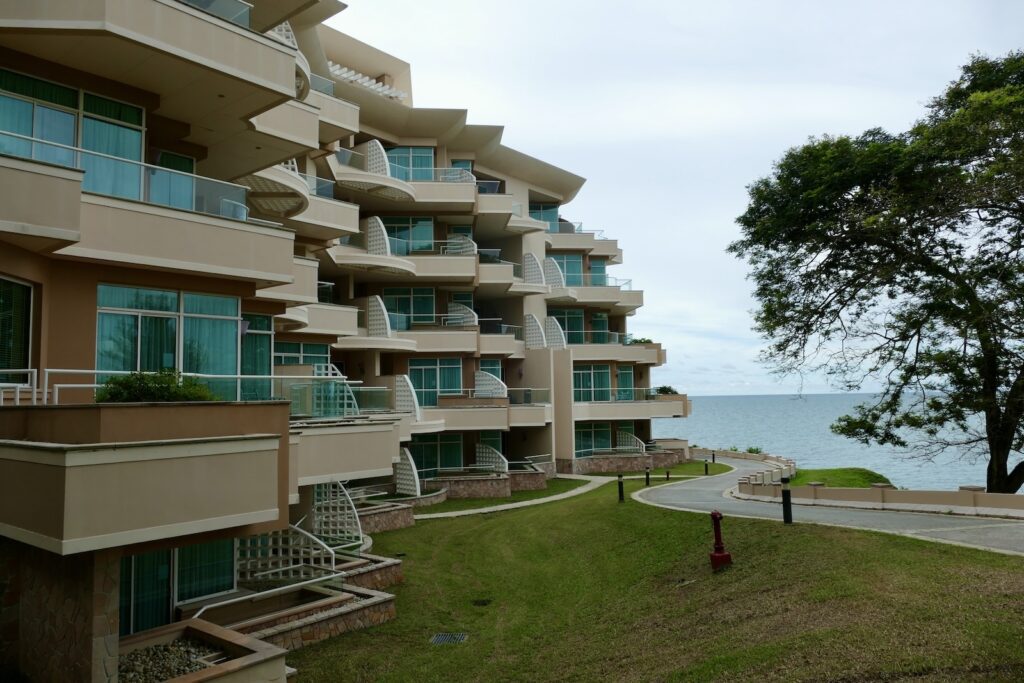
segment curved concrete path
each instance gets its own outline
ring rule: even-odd
[[[602,485],[616,480],[614,478],[567,474],[558,474],[557,478],[583,480],[589,482],[564,493],[523,501],[470,509],[437,513],[414,514],[414,520],[423,520],[447,518],[503,511],[533,506],[565,499],[586,493]]]
[[[818,506],[793,505],[793,521],[876,531],[1024,556],[1024,520],[1012,520],[987,517],[974,517],[927,513],[871,510]],[[635,492],[632,497],[638,501],[664,508],[696,512],[709,512],[716,509],[728,516],[747,517],[781,521],[781,504],[736,499],[729,495],[741,476],[765,469],[764,463],[721,457],[717,461],[733,466],[733,471],[683,482],[667,484]]]

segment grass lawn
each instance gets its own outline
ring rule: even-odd
[[[511,498],[489,498],[457,499],[449,500],[433,505],[421,507],[415,509],[416,514],[424,514],[472,509],[537,499],[567,492],[587,483],[583,480],[554,478],[547,481],[547,489],[543,490],[513,492]]]
[[[374,553],[404,553],[406,583],[390,590],[397,594],[397,619],[382,626],[325,641],[287,655],[302,681],[727,681],[1024,680],[1024,559],[870,532],[732,518],[724,520],[724,538],[736,564],[717,576],[709,571],[711,536],[708,516],[654,508],[629,500],[618,504],[613,484],[586,494],[546,505],[485,515],[417,522],[415,527],[376,535]],[[432,646],[427,640],[437,632],[466,632],[470,638],[461,645]],[[642,487],[642,481],[629,480],[628,492]]]
[[[791,486],[801,486],[816,481],[822,482],[830,487],[867,488],[873,483],[890,483],[886,477],[873,471],[862,468],[837,468],[833,469],[818,469],[798,470],[797,475],[791,481]]]
[[[691,461],[677,464],[669,469],[671,476],[704,476],[704,465],[703,461]],[[709,463],[709,475],[713,475],[723,473],[731,470],[732,468],[721,463]],[[656,468],[651,470],[652,485],[657,480],[664,481],[665,472],[665,468]],[[595,473],[595,476],[601,476],[616,477],[620,473]],[[643,475],[645,471],[635,471],[633,472],[623,472],[624,475]]]

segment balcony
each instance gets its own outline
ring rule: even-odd
[[[238,179],[239,184],[249,188],[247,195],[248,203],[260,214],[278,221],[303,212],[309,207],[309,190],[307,182],[297,171],[295,159],[264,169],[252,174]]]
[[[300,432],[297,447],[298,486],[305,486],[342,480],[392,476],[392,459],[400,450],[397,415],[393,421],[376,420],[371,422],[299,425],[296,430]]]
[[[94,261],[125,263],[174,272],[199,273],[246,281],[261,287],[291,282],[293,234],[274,225],[248,222],[247,190],[244,186],[5,132],[0,134],[0,154],[82,171],[79,240],[56,253]],[[75,193],[64,184],[62,188],[68,202]],[[54,209],[69,214],[70,206]]]
[[[688,403],[685,395],[659,395],[646,388],[635,389],[574,389],[573,419],[578,421],[599,420],[643,420],[662,417],[686,417],[688,413]]]
[[[4,188],[5,198],[0,207],[0,241],[34,252],[47,253],[80,241],[80,206],[83,175],[82,171],[35,160],[0,156],[0,187]]]
[[[487,238],[499,238],[508,234],[504,231],[510,220],[516,213],[516,203],[513,195],[488,192],[481,188],[481,184],[490,189],[488,184],[496,181],[477,181],[478,191],[475,210],[476,218],[475,229],[476,235]]]
[[[353,302],[358,311],[356,336],[340,338],[332,347],[342,350],[362,350],[371,349],[381,351],[417,351],[417,344],[415,340],[402,337],[392,326],[392,317],[385,308],[379,295]],[[396,324],[400,320],[395,319]]]
[[[529,253],[525,254],[526,268],[521,264],[501,259],[501,249],[478,249],[479,268],[478,283],[480,295],[490,298],[512,295],[547,294],[550,290],[544,280],[542,271],[534,255]]]
[[[293,280],[290,284],[262,289],[256,292],[256,298],[282,302],[290,306],[318,302],[317,281],[319,266],[318,261],[305,257],[293,256],[292,261],[292,268]]]
[[[478,349],[479,328],[475,316],[471,319],[462,313],[434,314],[405,314],[388,312],[391,329],[397,331],[399,338],[414,342],[417,352],[426,353],[477,353]]]
[[[523,327],[505,324],[501,319],[478,318],[480,336],[479,337],[479,353],[483,355],[498,355],[515,358],[525,358],[526,348],[523,333]]]
[[[306,183],[308,190],[308,205],[306,209],[284,221],[287,226],[295,229],[298,235],[316,240],[326,241],[343,238],[358,234],[359,228],[359,206],[334,199],[334,181],[311,174],[299,174]]]
[[[191,142],[209,146],[212,140],[243,131],[247,119],[295,96],[296,50],[245,27],[244,3],[158,0],[143,2],[111,2],[107,0],[79,0],[75,2],[6,2],[0,22],[0,33],[4,47],[154,94],[153,107],[160,116],[187,123],[204,132]]]
[[[357,105],[338,98],[334,96],[333,81],[311,73],[311,91],[305,101],[319,109],[319,136],[321,143],[330,143],[359,132],[359,121],[360,109]]]
[[[380,218],[374,216],[360,222],[360,235],[347,235],[339,239],[339,244],[329,249],[329,254],[335,265],[345,270],[363,271],[401,275],[417,274],[417,268],[414,262],[406,257],[409,250],[406,242],[389,236]]]
[[[562,220],[557,223],[549,223],[547,233],[545,237],[549,250],[554,251],[566,250],[587,252],[590,256],[607,258],[609,264],[622,264],[622,251],[619,247],[617,240],[606,238],[602,230],[584,230],[582,223],[574,223]]]
[[[352,149],[341,149],[326,158],[329,167],[339,186],[374,197],[379,197],[390,202],[416,200],[416,191],[410,183],[392,176],[389,160],[380,142],[376,140],[371,140]],[[366,198],[361,198],[359,205],[366,206]]]
[[[0,524],[5,536],[63,555],[230,528],[239,537],[288,525],[288,404],[266,403],[109,404],[101,405],[10,407],[0,412]]]
[[[509,402],[509,423],[511,427],[543,426],[552,422],[553,416],[553,409],[550,399],[550,389],[544,388],[525,388],[509,387],[507,391]]]
[[[666,361],[666,354],[659,343],[635,343],[631,335],[605,331],[569,331],[565,332],[566,342],[573,350],[573,359],[577,361],[593,361],[608,360],[645,365],[663,365]]]
[[[327,303],[318,303],[304,306],[307,316],[306,326],[300,330],[302,333],[328,335],[337,337],[348,336],[357,336],[359,332],[358,325],[359,309],[352,306],[344,306]]]

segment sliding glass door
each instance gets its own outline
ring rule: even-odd
[[[29,369],[31,358],[32,292],[31,286],[0,277],[0,370],[9,369]],[[23,383],[28,380],[24,374],[5,374],[0,371],[0,383]]]

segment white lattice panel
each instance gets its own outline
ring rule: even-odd
[[[449,324],[467,326],[477,326],[479,323],[477,314],[473,310],[466,306],[457,302],[453,302],[448,305]]]
[[[524,317],[524,337],[526,345],[528,349],[544,348],[546,345],[546,338],[540,322],[535,315],[527,313]]]
[[[380,296],[376,295],[372,295],[367,298],[367,332],[368,336],[386,338],[390,337],[392,333],[389,316]]]
[[[544,276],[546,284],[554,288],[565,288],[565,280],[560,266],[554,259],[547,257],[544,261]]]
[[[476,465],[492,469],[497,472],[508,473],[508,461],[501,453],[489,445],[478,443],[476,446]]]
[[[322,483],[314,486],[314,497],[312,526],[313,534],[322,539],[330,545],[340,545],[360,540],[362,536],[361,524],[354,502],[341,482]]]
[[[397,411],[411,413],[415,416],[415,421],[419,422],[422,420],[419,403],[411,381],[407,375],[397,375],[395,378],[395,402]]]
[[[548,348],[562,349],[566,348],[566,338],[559,322],[553,317],[549,316],[545,318],[544,331]]]
[[[508,394],[507,386],[501,380],[486,372],[476,371],[474,376],[476,387],[475,392],[477,397],[490,398],[505,398]]]
[[[543,269],[538,259],[533,253],[527,252],[523,256],[525,281],[529,284],[542,285],[546,284],[544,277]]]
[[[364,143],[353,148],[358,152],[364,155],[366,162],[366,171],[372,173],[386,176],[390,176],[390,164],[385,150],[378,139],[372,139]]]
[[[415,463],[408,448],[402,448],[398,461],[394,466],[396,488],[396,492],[401,495],[417,497],[421,495],[420,483]]]
[[[646,451],[646,447],[642,440],[630,433],[621,430],[617,432],[616,443],[617,448],[625,450],[631,450],[643,453]]]
[[[386,229],[381,219],[375,215],[361,221],[361,228],[365,236],[366,249],[369,254],[381,256],[391,256],[392,254]]]

